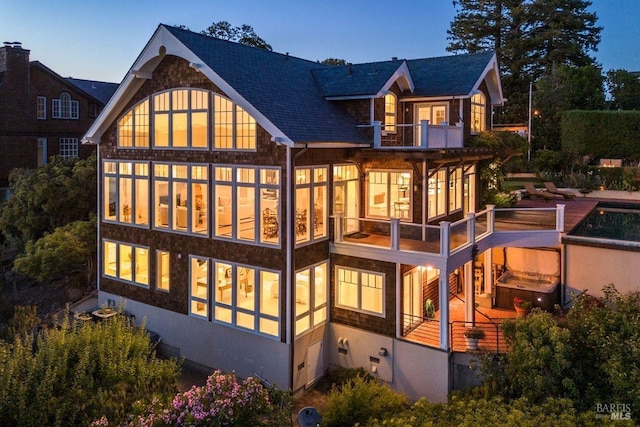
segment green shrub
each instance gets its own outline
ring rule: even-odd
[[[22,426],[58,426],[87,425],[104,415],[119,423],[123,422],[133,402],[142,399],[150,399],[155,395],[165,399],[175,395],[179,366],[178,361],[157,359],[146,329],[130,326],[122,314],[104,321],[69,325],[66,321],[60,327],[46,330],[36,335],[30,334],[10,344],[0,342],[0,415],[3,425]]]
[[[364,424],[371,418],[386,419],[400,413],[408,407],[408,403],[406,397],[391,390],[387,385],[375,380],[367,380],[361,376],[357,376],[353,381],[348,381],[340,387],[334,386],[328,396],[326,409],[323,414],[323,427],[352,427],[357,423]]]

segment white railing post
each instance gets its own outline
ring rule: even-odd
[[[390,237],[391,249],[396,251],[400,249],[399,247],[400,239],[400,218],[390,218]]]
[[[380,148],[381,146],[381,137],[382,133],[381,126],[381,121],[372,121],[374,136],[373,134],[374,142],[374,148]]]
[[[428,148],[429,146],[429,120],[421,120],[420,123],[421,134],[420,143],[420,147],[424,148]]]
[[[445,148],[448,148],[449,146],[449,127],[448,123],[444,125],[445,129],[445,138],[444,136],[445,142]]]
[[[440,255],[443,257],[448,257],[450,252],[450,233],[451,223],[447,221],[443,221],[439,223],[440,229]]]
[[[560,232],[564,232],[565,216],[565,205],[563,204],[557,204],[556,213],[556,231]]]
[[[334,242],[339,243],[343,242],[343,227],[344,225],[343,214],[344,213],[340,212],[334,215],[335,222],[334,225]]]
[[[448,274],[444,274],[440,273],[438,282],[439,290],[439,307],[440,311],[439,322],[440,320],[439,329],[439,343],[440,349],[447,351],[449,350],[450,343],[449,338],[450,313],[449,300],[449,279]]]
[[[476,231],[475,230],[475,223],[476,219],[475,217],[475,213],[471,212],[470,212],[466,214],[468,222],[467,223],[467,242],[470,243],[474,244],[475,242]]]
[[[487,234],[490,234],[494,232],[495,214],[495,205],[488,205],[486,206],[487,212]]]

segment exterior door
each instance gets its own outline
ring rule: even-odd
[[[307,385],[313,384],[316,380],[320,378],[322,374],[324,369],[323,365],[322,346],[322,341],[317,341],[309,346],[307,353]]]
[[[359,231],[359,221],[353,218],[359,218],[359,207],[358,202],[359,198],[358,191],[357,180],[351,180],[349,181],[344,181],[336,182],[334,189],[334,213],[342,213],[345,218],[352,218],[346,220],[344,226],[343,234],[347,234]]]
[[[403,330],[405,334],[421,323],[422,317],[422,282],[419,268],[415,268],[404,274],[403,279]]]
[[[421,127],[419,126],[422,120],[428,120],[430,125],[439,125],[443,123],[447,123],[446,105],[442,104],[420,104],[415,106],[415,113],[417,129],[415,133],[416,137],[414,144],[416,146],[420,146],[421,136]]]

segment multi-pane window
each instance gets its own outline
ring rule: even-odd
[[[154,199],[154,227],[168,229],[175,231],[208,236],[208,165],[171,164],[155,163],[153,177]]]
[[[52,99],[52,117],[58,119],[79,119],[79,101],[75,100],[72,100],[70,94],[66,92],[62,92],[59,99]]]
[[[225,149],[254,150],[256,147],[256,121],[242,107],[235,105],[232,101],[215,94],[214,97],[214,149]]]
[[[367,191],[367,215],[370,217],[390,218],[391,217],[409,220],[412,218],[412,191],[411,172],[407,170],[397,171],[381,171],[371,170],[368,175],[369,177]]]
[[[447,169],[440,169],[433,175],[428,178],[428,215],[429,219],[446,214],[446,197],[447,193],[446,189],[447,175]]]
[[[78,158],[79,143],[78,138],[59,138],[59,154],[65,159]]]
[[[156,288],[160,290],[166,291],[170,291],[170,254],[168,251],[158,250],[156,252]]]
[[[484,94],[480,92],[472,96],[471,101],[471,133],[478,133],[486,130],[486,99]]]
[[[307,242],[327,236],[326,228],[327,196],[327,181],[328,167],[305,167],[303,168],[297,168],[295,173],[296,193],[295,197],[296,211],[295,235],[297,243]]]
[[[149,147],[149,101],[146,99],[139,103],[130,110],[126,112],[124,116],[118,121],[118,143],[119,147]]]
[[[37,99],[37,119],[41,120],[45,120],[47,117],[47,98],[43,96],[38,96]]]
[[[280,334],[280,273],[261,269],[249,266],[213,260],[207,258],[192,256],[190,260],[190,314],[205,319],[272,337],[279,338]],[[210,314],[208,306],[213,307]]]
[[[279,244],[280,226],[279,192],[280,178],[280,169],[270,168],[244,167],[228,166],[219,165],[214,167],[213,195],[214,199],[214,236],[252,242],[258,242],[275,245]]]
[[[327,320],[327,293],[328,285],[327,280],[328,262],[324,262],[297,272],[296,277],[295,299],[296,303],[295,308],[295,330],[297,336],[323,323]]]
[[[149,225],[149,163],[117,161],[103,161],[103,219],[116,222],[145,226]]]
[[[476,167],[475,165],[465,171],[467,172],[464,175],[463,191],[464,211],[465,213],[470,212],[476,212]]]
[[[385,278],[384,274],[338,266],[336,269],[336,305],[340,307],[368,313],[383,316],[385,311],[384,304],[384,282]]]
[[[154,137],[153,144],[154,148],[208,148],[209,92],[195,89],[175,89],[153,95],[152,99],[154,127],[153,132]]]
[[[396,95],[392,93],[384,95],[385,107],[385,115],[384,130],[388,133],[396,133],[397,116],[397,112]]]
[[[103,240],[103,274],[104,276],[146,287],[149,287],[149,249],[145,247],[132,245],[113,241]]]

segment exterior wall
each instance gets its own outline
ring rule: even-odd
[[[331,305],[330,310],[330,318],[333,323],[338,323],[383,335],[392,337],[395,336],[396,318],[396,268],[394,263],[382,262],[378,260],[361,258],[332,254],[331,259],[330,298]],[[384,294],[385,308],[385,316],[381,317],[352,310],[336,307],[334,303],[336,297],[335,266],[342,266],[374,272],[380,272],[385,274]]]
[[[638,280],[640,276],[640,252],[637,247],[633,250],[615,249],[611,247],[594,247],[565,243],[565,288],[567,293],[563,300],[568,301],[570,297],[569,293],[579,293],[587,289],[589,294],[599,297],[603,296],[602,288],[608,284],[613,283],[618,291],[623,293],[640,291],[640,286]],[[620,268],[623,264],[624,268]]]
[[[303,335],[296,340],[294,345],[292,369],[292,389],[294,392],[306,389],[314,379],[313,372],[309,372],[310,367],[310,363],[308,351],[309,347],[319,341],[322,341],[321,360],[321,368],[322,372],[328,371],[330,356],[329,333],[329,329],[325,324]]]
[[[38,167],[37,146],[38,138],[47,138],[47,157],[59,154],[59,138],[78,138],[78,143],[95,118],[89,116],[90,104],[97,105],[95,100],[53,73],[37,62],[29,63],[29,50],[6,46],[0,48],[0,73],[4,72],[4,80],[0,80],[0,150],[3,154],[0,158],[0,187],[7,187],[9,172],[14,168],[34,168]],[[68,92],[74,100],[79,101],[79,119],[52,119],[52,100],[60,97],[61,92]],[[47,119],[37,119],[37,96],[47,97]],[[94,151],[96,147],[79,145],[79,157],[86,157]],[[98,110],[103,106],[98,104]]]
[[[405,394],[413,402],[423,397],[432,402],[446,402],[449,391],[449,354],[439,350],[337,324],[331,323],[328,341],[331,367],[363,368],[373,375],[388,383],[395,390]]]
[[[204,366],[229,372],[234,371],[239,377],[244,378],[257,374],[271,383],[288,386],[290,378],[290,354],[289,346],[274,340],[219,325],[125,298],[101,290],[99,294],[99,303],[104,304],[110,299],[122,304],[128,313],[135,315],[139,324],[144,319],[149,330],[161,332],[162,343],[166,343],[175,348],[177,357],[183,357]],[[198,346],[193,345],[194,339],[198,342]]]

